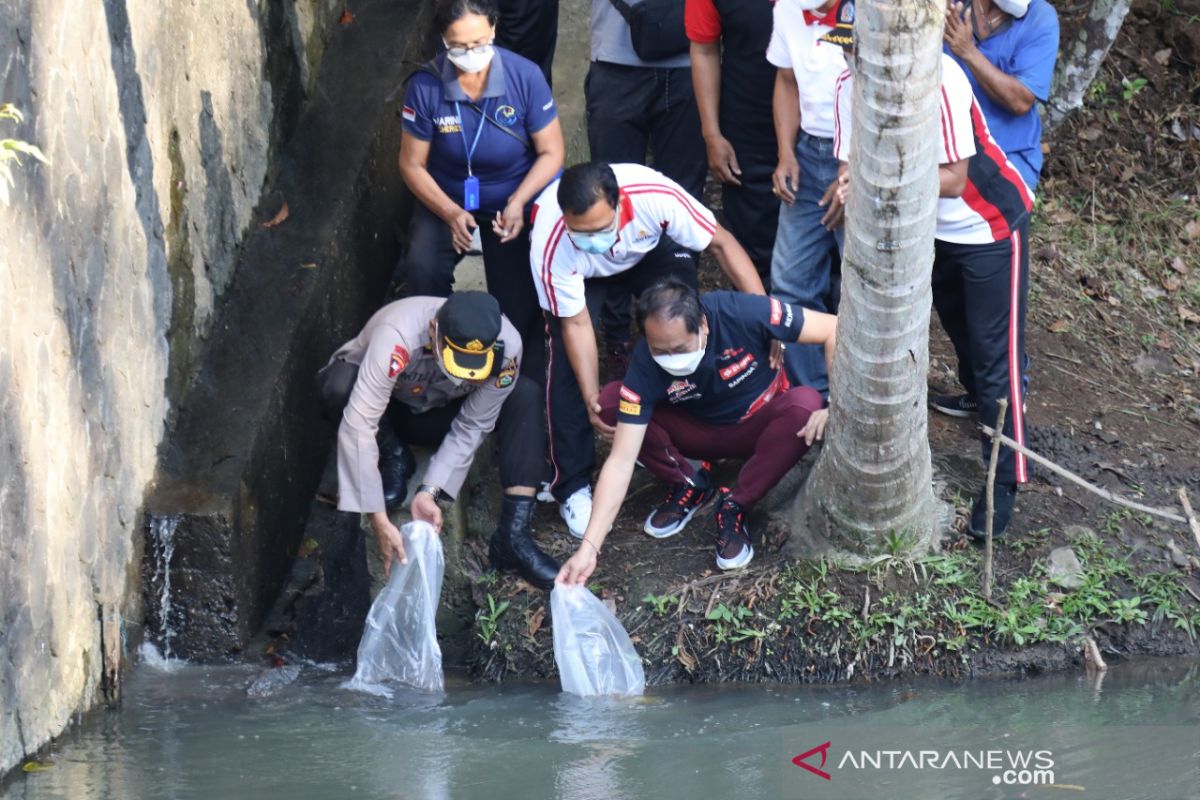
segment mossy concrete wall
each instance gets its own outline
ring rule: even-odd
[[[23,125],[0,121],[0,135],[38,143],[51,163],[17,166],[11,206],[0,208],[0,773],[14,766],[105,695],[116,696],[126,625],[134,606],[143,499],[166,422],[193,375],[221,298],[234,278],[239,250],[272,169],[272,154],[285,146],[329,39],[339,33],[340,3],[323,0],[6,0],[0,6],[0,103],[13,103],[27,114]]]

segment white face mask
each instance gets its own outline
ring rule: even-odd
[[[692,352],[669,354],[652,354],[652,358],[663,370],[676,377],[683,377],[693,374],[697,369],[705,354],[705,348],[701,345],[699,332],[697,335],[697,350]]]
[[[447,48],[447,57],[454,66],[466,73],[478,73],[485,69],[493,59],[494,51],[492,44],[488,44],[466,49],[459,55],[457,51],[464,50],[464,48]]]
[[[993,0],[995,5],[1005,12],[1016,18],[1020,18],[1024,17],[1028,10],[1029,0]]]

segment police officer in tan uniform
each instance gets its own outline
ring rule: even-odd
[[[415,463],[407,444],[438,447],[411,504],[412,517],[440,527],[443,518],[437,501],[451,499],[459,492],[479,446],[493,429],[497,432],[499,469],[504,495],[499,526],[490,540],[489,555],[494,568],[517,571],[529,582],[547,589],[552,586],[559,564],[535,545],[530,531],[545,442],[543,390],[535,382],[517,375],[522,341],[491,295],[481,292],[458,292],[447,299],[417,296],[396,301],[379,310],[356,337],[339,348],[317,376],[328,419],[340,419],[338,438],[339,510],[369,514],[388,573],[393,559],[406,563],[402,537],[386,513],[402,503]]]

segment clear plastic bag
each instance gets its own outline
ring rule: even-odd
[[[346,687],[391,697],[391,691],[385,684],[396,683],[431,692],[444,691],[441,651],[437,641],[435,615],[439,603],[444,571],[444,556],[439,536],[430,524],[414,520],[401,527],[408,561],[407,566],[393,561],[389,582],[376,598],[369,612],[358,651],[356,674]]]
[[[644,692],[645,682],[641,659],[622,625],[595,595],[585,587],[556,584],[551,594],[551,608],[555,658],[559,672],[563,691],[583,696],[624,695],[640,695]]]

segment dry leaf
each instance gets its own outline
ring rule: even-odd
[[[676,657],[679,662],[689,673],[693,672],[697,664],[695,657],[689,651],[686,645],[682,627],[677,633],[675,651]]]
[[[261,224],[260,227],[265,228],[272,228],[279,225],[288,219],[289,213],[290,213],[288,204],[286,201],[275,216],[270,220]]]
[[[1185,323],[1195,323],[1200,324],[1200,314],[1181,304],[1177,308],[1180,319]]]
[[[1069,322],[1063,319],[1059,319],[1048,326],[1048,331],[1052,333],[1063,333],[1069,330],[1070,326]]]
[[[1154,60],[1160,65],[1165,66],[1169,63],[1172,53],[1172,48],[1164,48],[1164,49],[1156,51],[1153,56]]]
[[[1092,125],[1079,132],[1079,138],[1089,142],[1093,142],[1099,139],[1103,133],[1102,129],[1098,126]]]
[[[1200,238],[1200,220],[1193,219],[1185,225],[1183,231],[1185,236],[1190,240]]]
[[[355,16],[346,8],[342,13],[338,23],[344,26],[352,24],[355,20]]]
[[[1173,293],[1180,290],[1182,286],[1182,282],[1180,278],[1172,275],[1164,275],[1162,281],[1162,285],[1168,292]]]
[[[541,606],[534,612],[530,616],[528,622],[528,636],[533,639],[544,621],[546,611],[545,606]]]
[[[1171,268],[1180,275],[1185,275],[1189,272],[1182,258],[1177,256],[1171,261]]]

